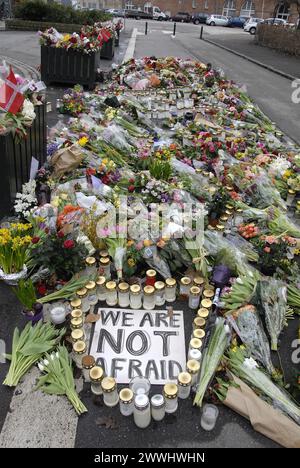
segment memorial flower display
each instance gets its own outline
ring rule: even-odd
[[[87,327],[98,322],[97,303],[101,306],[101,328],[105,327],[108,312],[117,324],[122,310],[131,309],[137,324],[138,311],[146,310],[142,320],[151,322],[151,311],[167,311],[161,320],[176,321],[176,309],[189,308],[191,313],[184,316],[194,328],[187,361],[170,383],[165,384],[164,395],[167,412],[176,412],[175,397],[186,398],[183,388],[194,393],[192,400],[198,406],[212,394],[212,389],[225,398],[229,385],[223,374],[230,372],[255,391],[258,398],[265,396],[276,411],[276,400],[293,425],[299,422],[299,408],[283,387],[281,371],[274,351],[280,350],[280,339],[291,317],[300,311],[300,271],[297,260],[300,242],[300,187],[298,183],[300,148],[285,136],[239,88],[208,64],[172,57],[161,58],[146,57],[125,62],[114,70],[112,79],[89,93],[78,86],[64,93],[61,112],[69,115],[68,123],[60,121],[50,132],[47,164],[36,174],[36,198],[28,199],[28,186],[18,195],[15,210],[25,226],[34,226],[28,260],[29,276],[36,288],[39,302],[45,305],[51,303],[51,319],[55,324],[57,309],[63,307],[72,322],[67,334],[84,338],[72,342],[71,355],[75,365],[81,369],[87,354]],[[39,386],[50,393],[66,394],[79,414],[86,410],[75,397],[73,381],[59,380],[59,372],[70,371],[65,349],[60,348],[59,357],[44,367]],[[103,390],[105,405],[112,407],[118,403],[115,376],[100,367],[95,366],[91,387],[95,395]],[[64,40],[51,31],[41,38],[52,46],[69,46],[72,36]],[[3,269],[11,246],[5,243],[15,227],[11,226],[3,229]],[[146,366],[145,377],[155,383],[158,365],[153,357]],[[49,199],[42,203],[37,202],[42,183],[48,187]],[[123,336],[113,346],[121,352]],[[85,40],[76,36],[72,45]],[[143,343],[147,347],[147,336],[141,334]],[[18,265],[27,261],[24,254]],[[177,298],[184,302],[176,308]],[[52,377],[57,384],[51,388]]]

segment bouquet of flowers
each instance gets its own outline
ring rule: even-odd
[[[288,415],[299,424],[300,422],[300,409],[287,392],[281,387],[275,384],[267,374],[259,367],[257,363],[252,357],[248,357],[247,353],[243,349],[235,347],[230,349],[227,354],[227,366],[234,374],[247,383],[257,391],[268,399],[274,407],[279,409]]]
[[[46,353],[43,360],[38,363],[38,366],[42,373],[42,377],[40,375],[36,389],[41,389],[44,393],[58,395],[66,395],[69,400],[75,409],[77,414],[80,415],[85,412],[87,412],[87,409],[80,399],[76,391],[71,361],[67,349],[63,346],[59,346],[56,352]]]
[[[217,318],[208,345],[203,354],[200,371],[199,380],[196,395],[194,399],[194,404],[201,407],[205,393],[210,382],[215,373],[223,355],[229,343],[231,334],[229,326],[225,323],[225,319],[221,318]]]
[[[17,273],[23,270],[27,260],[28,248],[32,240],[30,233],[32,228],[31,224],[13,223],[9,227],[0,229],[0,258],[1,276],[14,273]]]

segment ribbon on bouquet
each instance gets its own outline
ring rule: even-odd
[[[20,87],[17,83],[17,80],[11,67],[10,66],[10,71],[8,75],[3,80],[4,82],[0,88],[0,107],[6,112],[10,112],[14,114],[18,113],[18,112],[23,104],[24,100],[24,96],[20,91]]]

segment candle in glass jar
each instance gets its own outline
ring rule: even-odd
[[[77,296],[75,300],[74,298],[70,303],[70,305],[72,310],[76,309],[80,309],[81,310],[82,305],[82,301]]]
[[[134,402],[134,421],[137,427],[142,428],[142,429],[148,427],[151,421],[151,412],[149,399],[147,395],[145,394],[140,394],[135,397]]]
[[[105,301],[106,299],[106,288],[105,286],[106,280],[105,276],[99,276],[99,277],[96,283],[97,287],[97,295],[98,301]]]
[[[120,391],[119,395],[119,399],[120,411],[123,416],[129,416],[133,414],[134,408],[134,395],[131,389],[127,388],[125,388]]]
[[[155,288],[155,300],[156,306],[161,306],[165,304],[165,283],[161,281],[157,281],[154,286]]]
[[[84,314],[90,311],[90,305],[88,299],[88,295],[87,297],[88,292],[86,288],[82,288],[76,292],[77,297],[81,300],[81,308]]]
[[[143,307],[146,310],[151,310],[155,308],[155,288],[152,286],[145,286],[144,288]]]
[[[201,329],[202,328],[206,325],[206,321],[202,317],[198,317],[198,315],[193,321],[193,330],[197,329]]]
[[[165,383],[163,390],[163,394],[165,399],[166,405],[165,409],[166,413],[173,413],[177,410],[178,406],[178,387],[176,384],[172,383],[167,383],[166,385]]]
[[[152,396],[151,401],[151,413],[153,420],[157,421],[161,421],[164,419],[165,415],[165,407],[166,405],[165,400],[162,394],[156,394]]]
[[[133,378],[132,378],[129,384],[130,389],[133,391],[134,395],[144,394],[148,395],[150,391],[151,386],[150,381],[145,377],[141,376],[137,376]]]
[[[199,340],[203,340],[205,336],[205,332],[204,330],[200,328],[197,328],[193,330],[192,337],[191,339],[195,338]]]
[[[212,306],[212,301],[209,299],[205,299],[207,298],[203,299],[202,298],[201,304],[201,308],[205,308],[209,310]]]
[[[190,374],[187,372],[180,372],[177,379],[178,393],[178,398],[182,399],[186,399],[188,398],[190,394],[192,378]]]
[[[52,310],[51,308],[50,314],[51,320],[53,324],[57,325],[61,324],[65,321],[66,317],[66,311],[64,307],[60,306],[56,307],[55,306]]]
[[[105,277],[107,281],[111,279],[111,263],[109,257],[101,257],[99,263],[99,271],[100,275]]]
[[[198,310],[197,315],[197,316],[206,320],[208,318],[209,314],[209,310],[205,308],[202,307]]]
[[[118,394],[116,380],[112,377],[104,377],[101,382],[101,386],[103,391],[103,400],[105,405],[109,407],[113,407],[117,405],[119,402],[119,396]]]
[[[133,309],[140,309],[142,306],[142,295],[141,288],[139,285],[135,284],[130,287],[130,307]]]
[[[166,284],[165,297],[166,302],[175,302],[176,300],[176,280],[173,278],[167,278],[165,281]]]
[[[121,282],[118,286],[118,298],[119,306],[124,308],[128,307],[130,303],[129,294],[130,289],[129,284],[125,282]]]
[[[91,381],[90,377],[90,373],[91,369],[95,367],[96,364],[95,361],[94,357],[90,355],[86,355],[82,357],[82,371],[84,379],[86,382],[90,382]]]
[[[96,263],[96,259],[93,257],[87,257],[85,261],[86,266],[86,270],[85,272],[86,276],[90,277],[94,275],[96,275],[97,270]]]
[[[72,357],[76,365],[79,369],[82,369],[82,358],[86,351],[86,343],[83,341],[75,341],[77,342],[73,343],[73,350]]]
[[[189,295],[190,285],[191,287],[192,282],[191,278],[187,277],[182,277],[180,281],[180,295],[188,297]]]
[[[201,291],[199,287],[195,286],[193,286],[190,288],[189,295],[189,308],[192,309],[196,309],[199,307],[200,299],[200,295]]]
[[[188,360],[186,366],[186,370],[191,374],[192,380],[191,384],[192,386],[196,384],[197,383],[197,379],[200,368],[200,362],[194,359],[190,359],[192,360]]]
[[[102,383],[104,376],[104,372],[102,367],[96,366],[94,365],[89,371],[89,377],[91,384],[91,389],[92,393],[98,396],[103,394]]]
[[[83,314],[81,309],[73,309],[71,312],[71,319],[75,318],[79,318],[83,319]]]
[[[214,296],[214,290],[210,289],[205,289],[203,292],[203,299],[212,299]]]
[[[88,293],[87,298],[88,296],[88,300],[90,307],[91,307],[97,304],[98,303],[98,299],[96,289],[96,283],[93,281],[89,281],[85,286],[86,290],[87,288]]]
[[[110,281],[106,283],[106,301],[107,305],[112,306],[118,305],[117,304],[118,300],[117,289],[117,285],[115,281]]]
[[[199,287],[201,291],[201,293],[203,288],[204,282],[204,278],[200,277],[201,276],[198,276],[194,277],[193,281],[193,285]]]
[[[85,336],[84,332],[82,328],[80,328],[72,330],[71,334],[71,338],[73,342],[79,341],[83,341],[85,340]]]
[[[189,349],[198,349],[200,351],[202,347],[202,340],[198,338],[193,337],[190,341],[189,345]]]
[[[154,287],[156,280],[156,271],[152,269],[146,271],[146,286],[152,286]]]
[[[70,324],[71,330],[80,329],[83,327],[83,318],[81,317],[71,318]]]
[[[196,349],[189,349],[188,354],[188,360],[195,360],[200,362],[202,357],[202,354],[200,350]]]

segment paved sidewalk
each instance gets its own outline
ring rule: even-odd
[[[248,33],[234,34],[224,34],[212,35],[205,29],[203,36],[203,38],[213,41],[238,53],[249,57],[250,58],[282,72],[297,78],[300,77],[300,57],[294,57],[287,54],[281,53],[275,50],[255,44],[255,38]],[[234,55],[231,59],[234,60]]]

